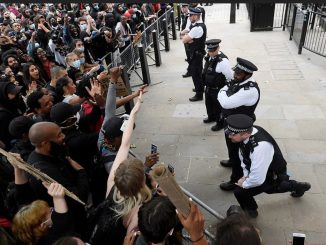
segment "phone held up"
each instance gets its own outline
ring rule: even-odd
[[[305,241],[305,239],[306,235],[302,233],[293,233],[293,238],[292,245],[304,245]]]

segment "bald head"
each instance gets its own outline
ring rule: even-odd
[[[56,137],[60,132],[61,134],[61,129],[59,126],[52,122],[39,122],[37,123],[36,123],[30,128],[29,133],[29,138],[32,144],[32,145],[36,146],[45,141],[49,141],[56,138]]]

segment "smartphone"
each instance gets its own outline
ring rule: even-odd
[[[174,167],[170,164],[168,164],[168,169],[173,175],[174,171]]]
[[[151,154],[157,153],[157,146],[153,144],[151,144]]]
[[[306,235],[302,233],[293,233],[293,240],[292,245],[304,245]]]

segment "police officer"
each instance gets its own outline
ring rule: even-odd
[[[181,37],[187,33],[189,32],[189,28],[191,23],[189,17],[189,4],[187,3],[181,3],[181,28],[180,37]],[[186,56],[187,57],[185,61],[189,62],[190,58],[189,57],[189,51],[188,44],[184,44]],[[188,63],[187,72],[181,76],[184,78],[189,77],[192,75],[188,72],[189,65]]]
[[[303,196],[305,192],[311,188],[310,184],[306,182],[300,182],[293,180],[289,180],[287,173],[287,163],[282,154],[279,147],[273,137],[261,127],[253,125],[253,118],[247,115],[241,114],[234,114],[229,116],[226,120],[227,127],[225,131],[233,143],[238,143],[240,146],[239,154],[243,171],[241,175],[237,176],[236,188],[234,190],[234,194],[242,209],[246,211],[248,215],[254,218],[258,216],[257,207],[254,196],[264,192],[268,194],[290,192],[292,197],[299,197]]]
[[[218,93],[221,88],[225,86],[227,81],[230,81],[233,77],[233,72],[230,65],[229,61],[226,55],[220,51],[219,43],[222,41],[219,39],[212,39],[206,41],[208,55],[205,58],[205,63],[203,73],[203,77],[204,85],[206,86],[205,91],[205,103],[208,117],[202,121],[205,123],[216,122],[216,124],[210,129],[213,131],[217,131],[223,128],[223,120],[221,116],[221,106],[217,98]]]
[[[203,58],[205,54],[205,43],[207,30],[205,24],[200,21],[200,17],[201,11],[197,8],[189,8],[189,18],[191,22],[188,33],[182,36],[182,43],[188,44],[189,50],[189,71],[192,77],[195,88],[196,95],[188,99],[191,101],[196,101],[203,100],[204,85],[202,80]]]
[[[254,64],[247,60],[241,58],[237,58],[237,64],[234,70],[234,79],[220,90],[218,96],[218,100],[221,105],[224,119],[233,114],[246,114],[255,120],[255,116],[254,112],[259,101],[260,97],[260,91],[257,84],[252,76],[254,71],[259,70]],[[223,167],[232,167],[232,173],[230,181],[220,184],[220,188],[227,191],[235,189],[235,184],[238,180],[237,176],[239,176],[242,171],[238,154],[239,148],[239,144],[233,144],[229,138],[225,135],[226,142],[228,150],[229,160],[223,160],[220,162]]]

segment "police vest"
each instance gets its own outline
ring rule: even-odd
[[[287,167],[287,163],[283,156],[279,147],[273,137],[265,130],[261,127],[257,126],[253,126],[259,131],[255,134],[250,136],[247,144],[241,143],[240,144],[240,152],[243,158],[243,162],[245,165],[246,169],[250,172],[251,163],[250,154],[254,152],[255,148],[259,145],[259,142],[265,141],[270,143],[272,144],[274,149],[274,153],[272,161],[268,169],[268,174],[273,175],[271,174],[280,175],[287,173],[286,172]]]
[[[181,30],[184,30],[186,26],[189,15],[190,14],[186,14],[182,15],[182,21]]]
[[[242,88],[244,88],[244,90],[247,90],[255,88],[258,90],[258,98],[257,102],[253,105],[249,106],[243,106],[245,105],[236,108],[228,109],[222,108],[222,113],[225,118],[233,114],[244,114],[249,116],[253,118],[254,122],[256,118],[254,112],[260,99],[260,90],[257,83],[256,82],[248,81],[248,82],[240,86],[236,85],[236,90],[234,91],[235,93],[239,91]],[[227,93],[229,96],[228,90]],[[232,94],[231,92],[230,97]],[[233,89],[231,88],[230,88],[228,89]]]
[[[216,71],[216,67],[218,63],[223,61],[223,58],[227,58],[227,56],[221,52],[221,53],[214,57],[215,58],[210,59],[209,55],[205,57],[205,63],[203,72],[204,76],[204,83],[207,87],[220,89],[225,86],[226,82],[226,78],[224,74],[222,73],[217,73]]]
[[[205,52],[205,45],[206,35],[207,31],[206,26],[204,23],[197,23],[194,25],[190,25],[190,30],[195,27],[199,26],[202,27],[203,31],[203,35],[199,38],[194,38],[192,43],[190,43],[188,44],[190,52],[191,57],[192,56],[196,55],[196,51],[201,53],[204,54]]]

